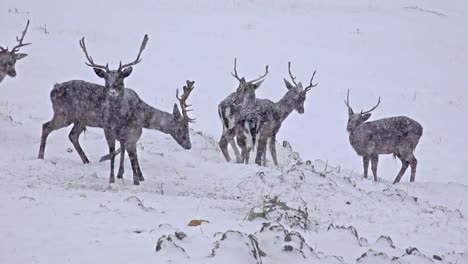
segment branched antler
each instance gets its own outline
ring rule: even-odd
[[[345,104],[348,108],[348,110],[350,114],[354,112],[353,111],[349,103],[349,94],[350,90],[348,88],[347,94],[347,98],[344,102]]]
[[[379,105],[381,101],[379,96],[377,104],[372,108],[370,110],[366,111],[361,110],[361,114],[369,113],[376,109]]]
[[[253,83],[259,81],[264,78],[266,77],[269,72],[268,70],[269,66],[267,64],[265,67],[265,74],[254,80],[249,81],[249,83]]]
[[[231,73],[231,75],[237,79],[239,81],[241,81],[242,78],[239,77],[237,71],[237,58],[235,58],[234,63],[234,73]],[[265,67],[265,74],[264,74],[256,79],[250,81],[247,83],[253,83],[258,81],[266,77],[269,72],[268,70],[269,66],[267,64]]]
[[[107,71],[109,71],[108,64],[106,64],[106,66],[95,64],[91,56],[88,54],[87,49],[85,43],[84,37],[81,38],[79,42],[80,46],[85,54],[86,58],[87,58],[88,62],[85,62],[85,64],[91,67],[96,68],[103,69]]]
[[[28,19],[27,24],[22,34],[20,39],[17,35],[16,39],[18,43],[11,51],[11,53],[15,53],[19,51],[19,48],[32,44],[30,43],[23,43],[24,38],[26,34],[27,30],[29,26],[29,21]],[[0,46],[0,52],[4,52],[8,51],[8,47],[6,48],[2,48],[4,47]]]
[[[315,70],[310,81],[309,87],[308,85],[304,90],[306,92],[308,92],[312,88],[317,86],[318,84],[319,83],[313,84],[313,80],[315,76],[316,72]],[[291,62],[288,62],[288,71],[292,81],[295,86],[297,86],[298,85],[295,80],[297,78],[293,76],[291,70]]]
[[[234,63],[234,73],[231,73],[231,75],[237,79],[239,81],[241,81],[241,77],[240,79],[237,72],[237,58],[235,58]]]
[[[146,33],[140,47],[139,52],[136,59],[132,62],[122,65],[122,63],[121,61],[118,70],[118,71],[122,71],[124,68],[135,65],[141,62],[142,59],[140,57],[142,53],[145,48],[149,38],[147,34]]]
[[[191,123],[195,122],[196,119],[193,119],[188,116],[188,112],[193,110],[187,108],[191,106],[187,104],[187,100],[190,94],[194,88],[194,81],[191,81],[187,80],[186,82],[186,86],[183,87],[183,93],[181,97],[179,97],[179,91],[177,88],[176,93],[176,97],[179,101],[182,111],[183,116],[187,121]]]
[[[288,62],[288,71],[292,81],[295,86],[299,85],[295,82],[296,77],[293,76],[291,72],[291,62]]]
[[[17,42],[19,42],[19,44],[14,47],[11,52],[13,53],[18,52],[20,47],[22,47],[32,44],[30,43],[23,43],[24,38],[26,34],[27,30],[29,26],[29,21],[28,19],[27,24],[23,32],[22,33],[21,38],[17,37],[16,38]]]
[[[306,92],[310,90],[312,88],[317,86],[318,84],[319,83],[313,84],[313,80],[315,76],[316,72],[315,70],[310,81],[309,87],[308,85],[305,89]]]

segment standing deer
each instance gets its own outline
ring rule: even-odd
[[[17,73],[16,72],[15,67],[16,61],[22,59],[28,55],[23,53],[18,53],[20,48],[31,44],[32,43],[23,43],[23,41],[29,26],[29,19],[25,28],[22,33],[21,37],[16,37],[18,44],[9,51],[8,48],[4,48],[0,45],[0,84],[6,76],[15,77]]]
[[[377,181],[377,168],[380,154],[392,154],[400,159],[402,163],[401,169],[393,183],[398,183],[401,179],[408,167],[411,166],[411,176],[410,181],[414,183],[417,163],[417,160],[414,155],[414,151],[423,132],[422,126],[417,122],[405,116],[400,116],[387,118],[366,122],[371,116],[371,112],[379,106],[380,102],[380,96],[376,105],[368,111],[362,111],[359,113],[354,113],[349,102],[349,89],[345,103],[347,107],[349,116],[347,126],[347,130],[349,134],[349,140],[351,145],[358,155],[363,157],[364,177],[367,178],[368,172],[369,160],[371,163],[371,168],[375,181]]]
[[[223,126],[223,132],[220,140],[219,145],[227,162],[231,161],[228,150],[228,144],[230,144],[234,151],[238,163],[241,163],[242,161],[239,151],[235,143],[234,139],[236,135],[236,130],[239,124],[240,112],[242,108],[255,102],[255,92],[261,85],[268,73],[268,65],[265,66],[265,74],[253,80],[247,82],[244,77],[240,78],[238,75],[236,67],[236,58],[234,61],[234,73],[230,74],[240,82],[236,92],[232,93],[218,104],[218,113]]]
[[[143,126],[139,118],[137,107],[139,102],[136,97],[131,94],[125,92],[124,83],[124,79],[130,75],[133,69],[132,66],[141,62],[140,56],[146,46],[149,37],[145,35],[136,59],[132,62],[123,65],[120,63],[118,70],[110,70],[108,66],[96,64],[88,53],[85,45],[84,38],[81,39],[80,45],[88,61],[86,65],[92,67],[98,77],[104,79],[105,83],[104,109],[103,116],[104,121],[103,123],[105,135],[109,148],[109,153],[111,153],[109,183],[115,182],[114,172],[115,150],[115,140],[119,141],[122,152],[121,155],[121,165],[123,162],[126,150],[129,156],[133,172],[133,181],[135,185],[139,185],[144,179],[138,160],[136,145],[141,136]]]
[[[275,103],[267,99],[256,99],[254,104],[248,106],[242,109],[240,119],[241,125],[237,132],[238,143],[241,148],[243,161],[247,164],[250,156],[250,152],[253,148],[258,137],[257,152],[255,162],[260,166],[263,157],[263,165],[265,165],[265,159],[267,143],[269,142],[269,148],[275,166],[278,166],[276,148],[276,136],[283,122],[294,109],[300,114],[304,114],[304,104],[307,92],[319,84],[312,84],[316,73],[315,70],[308,86],[304,88],[301,82],[296,83],[295,78],[292,74],[290,69],[291,63],[288,61],[288,71],[293,84],[284,79],[285,85],[288,90],[281,100]]]

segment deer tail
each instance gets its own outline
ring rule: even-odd
[[[229,120],[227,116],[228,114],[229,116],[228,109],[222,108],[224,107],[219,107],[218,109],[218,113],[221,120],[223,124],[225,130],[229,129]]]
[[[63,86],[61,84],[57,83],[57,85],[56,83],[50,93],[50,98],[52,102],[53,103],[57,102],[58,99],[62,96],[65,89],[59,89]]]

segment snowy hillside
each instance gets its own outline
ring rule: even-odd
[[[17,63],[18,77],[5,79],[0,85],[0,231],[0,263],[360,263],[468,263],[468,127],[463,122],[468,111],[468,82],[465,76],[468,68],[467,4],[463,1],[374,1],[238,0],[176,1],[52,1],[1,0],[0,5],[0,45],[12,45],[27,19],[31,19],[31,27],[26,39],[34,44],[23,49],[29,56]],[[116,67],[119,61],[132,59],[145,32],[151,37],[142,59],[126,82],[147,102],[161,110],[170,111],[175,100],[175,89],[180,89],[187,79],[196,80],[195,89],[190,99],[197,122],[192,127],[192,150],[184,150],[171,138],[156,131],[145,130],[139,146],[140,163],[146,179],[140,186],[133,186],[129,162],[123,181],[108,185],[108,163],[96,162],[107,150],[102,129],[90,129],[81,136],[81,143],[92,164],[83,165],[68,139],[69,128],[56,131],[49,137],[44,160],[37,159],[41,126],[53,116],[49,93],[55,83],[75,79],[102,83],[87,65],[77,42],[83,35],[95,60]],[[286,92],[282,80],[287,74],[287,61],[292,61],[298,79],[306,83],[315,69],[319,85],[309,93],[303,116],[294,112],[285,122],[278,138],[279,168],[225,163],[217,144],[221,131],[216,109],[217,103],[234,90],[237,84],[230,74],[234,57],[238,58],[238,73],[252,79],[262,74],[265,64],[270,64],[270,74],[256,95],[277,100]],[[401,165],[388,156],[379,163],[380,183],[361,178],[361,160],[350,147],[346,131],[347,111],[343,101],[347,89],[351,89],[351,104],[357,109],[371,107],[381,95],[382,103],[371,119],[405,114],[421,122],[424,134],[416,150],[419,165],[415,183],[409,185],[409,174],[398,185],[390,185]],[[187,226],[191,220],[208,220],[197,226]]]

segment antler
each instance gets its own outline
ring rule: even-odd
[[[361,110],[361,114],[369,113],[376,109],[379,105],[381,101],[379,96],[378,101],[378,103],[372,108],[370,110],[366,111]]]
[[[249,83],[253,83],[258,81],[266,77],[269,72],[268,71],[269,66],[267,64],[265,67],[265,74],[254,80],[249,81]]]
[[[184,117],[187,121],[191,123],[195,122],[196,119],[193,119],[188,116],[188,112],[193,110],[187,108],[191,106],[192,105],[188,105],[186,102],[190,94],[194,88],[194,81],[191,81],[187,80],[186,82],[186,86],[183,87],[183,94],[180,98],[179,95],[179,91],[177,88],[176,93],[176,97],[179,101],[182,111],[182,113]]]
[[[353,111],[349,103],[349,91],[350,91],[348,88],[347,94],[347,98],[344,102],[347,107],[348,107],[348,111],[351,113],[353,113]]]
[[[135,65],[141,62],[142,59],[140,57],[142,53],[145,48],[149,38],[147,34],[146,33],[140,47],[139,52],[136,59],[132,62],[122,65],[121,61],[118,70],[119,71],[120,71],[127,67]]]
[[[292,81],[295,86],[299,85],[295,82],[296,77],[293,76],[291,72],[291,62],[288,62],[288,71]]]
[[[312,88],[317,86],[318,84],[319,83],[314,84],[312,83],[316,73],[316,70],[315,70],[310,81],[309,87],[308,85],[305,89],[306,93],[307,92]]]
[[[268,71],[269,66],[267,64],[265,67],[265,74],[264,74],[256,79],[250,81],[247,83],[253,83],[258,81],[266,77],[266,76],[269,72]],[[239,81],[241,81],[241,79],[238,75],[237,70],[237,58],[235,58],[234,63],[234,73],[231,73],[231,75],[237,79]]]
[[[11,52],[13,53],[18,52],[20,47],[26,46],[32,44],[30,43],[23,43],[24,38],[26,34],[27,30],[29,26],[29,21],[28,19],[27,24],[23,32],[22,33],[21,38],[17,37],[16,36],[16,40],[20,43],[14,47]]]
[[[238,77],[237,68],[236,70],[237,66],[237,58],[235,58],[234,63],[234,73],[231,73],[231,75],[237,79],[239,81],[241,81],[241,78]]]
[[[91,56],[88,54],[87,49],[85,45],[85,41],[83,36],[82,38],[79,42],[80,46],[85,54],[86,57],[88,61],[89,62],[85,62],[85,64],[91,67],[96,68],[103,69],[107,71],[109,70],[108,65],[107,63],[106,66],[95,64]]]

